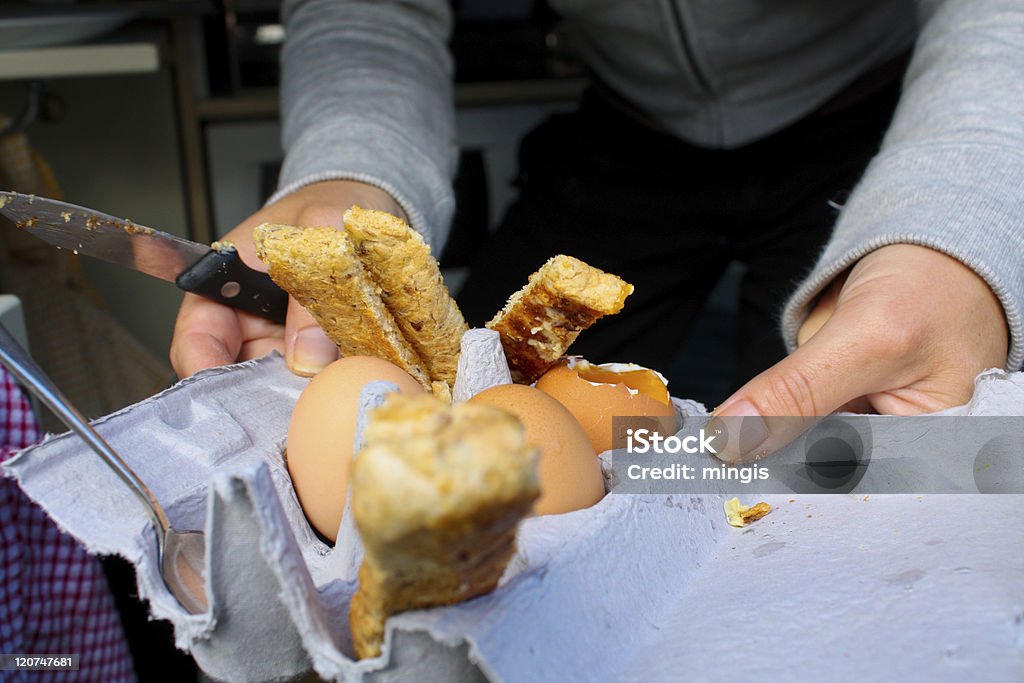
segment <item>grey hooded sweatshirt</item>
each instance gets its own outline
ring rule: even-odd
[[[1012,337],[1007,367],[1018,370],[1024,357],[1024,0],[558,0],[550,4],[568,21],[593,72],[659,126],[700,147],[732,148],[763,138],[808,114],[862,75],[915,45],[900,104],[881,148],[840,213],[831,242],[785,308],[781,331],[791,349],[811,301],[832,279],[870,251],[896,242],[928,246],[957,258],[984,278],[1002,303]],[[282,117],[286,158],[276,199],[312,182],[331,179],[361,180],[391,193],[436,251],[443,243],[455,207],[451,183],[456,161],[450,59],[445,46],[452,23],[447,0],[362,1],[346,0],[286,0],[284,10],[287,38],[283,56]]]

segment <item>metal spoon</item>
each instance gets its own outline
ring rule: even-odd
[[[205,547],[203,531],[177,531],[172,528],[162,507],[148,488],[125,462],[95,430],[88,421],[67,399],[58,388],[11,335],[0,323],[0,361],[16,379],[35,395],[113,469],[143,502],[153,520],[156,533],[157,553],[161,566],[161,574],[168,589],[189,613],[198,614],[205,612],[208,606],[204,585]]]

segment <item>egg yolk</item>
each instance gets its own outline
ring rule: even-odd
[[[644,369],[616,372],[596,365],[586,364],[579,364],[572,368],[580,378],[590,382],[612,384],[621,384],[642,394],[650,397],[665,405],[670,405],[670,396],[666,385],[654,372]]]

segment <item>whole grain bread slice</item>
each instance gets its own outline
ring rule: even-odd
[[[511,296],[506,305],[485,327],[499,332],[513,378],[517,383],[532,383],[559,360],[582,331],[604,316],[619,312],[634,288],[616,275],[607,273],[580,260],[566,255],[555,255],[530,277],[527,285]]]
[[[438,263],[420,234],[399,218],[383,211],[367,210],[354,205],[344,216],[344,225],[354,244],[356,253],[369,275],[380,288],[383,301],[392,314],[404,336],[423,361],[431,380],[446,382],[450,387],[454,384],[462,335],[468,328],[460,310],[444,284]]]
[[[379,288],[367,274],[346,232],[328,227],[296,227],[263,223],[253,232],[258,257],[268,265],[270,278],[306,308],[343,355],[368,355],[383,358],[402,368],[429,390],[430,380],[422,361],[406,340],[391,313],[382,302]]]
[[[392,393],[382,406],[372,411],[365,434],[365,446],[353,462],[351,506],[365,551],[359,574],[359,587],[350,606],[350,626],[357,658],[379,656],[388,617],[401,611],[455,603],[493,590],[515,552],[515,537],[519,521],[529,514],[539,491],[536,467],[537,450],[526,444],[521,425],[512,415],[492,407],[465,403],[452,406],[428,395],[411,397]]]

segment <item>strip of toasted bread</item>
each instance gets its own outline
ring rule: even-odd
[[[529,278],[529,283],[511,297],[504,308],[485,326],[500,333],[503,346],[514,380],[520,383],[532,383],[562,357],[581,332],[602,317],[619,312],[634,288],[617,276],[602,271],[572,257],[557,254]]]
[[[522,427],[514,417],[493,407],[470,404],[449,405],[426,394],[413,397],[393,394],[370,415],[363,448],[353,462],[351,488],[352,513],[366,552],[359,573],[359,587],[350,606],[350,625],[357,658],[375,657],[380,653],[387,617],[401,611],[455,603],[493,590],[514,553],[517,524],[530,512],[539,492],[536,468],[537,451],[525,443]]]
[[[254,240],[259,258],[268,264],[270,277],[306,308],[343,355],[370,355],[385,359],[404,369],[426,388],[430,389],[430,381],[421,360],[402,335],[394,319],[382,302],[377,287],[365,272],[350,239],[344,231],[326,227],[299,228],[281,225],[263,224],[254,230]]]
[[[385,304],[391,312],[403,334],[423,361],[431,380],[446,382],[450,388],[454,383],[462,335],[468,328],[460,310],[444,284],[437,260],[431,254],[421,235],[399,218],[383,211],[368,210],[353,205],[344,216],[345,228],[355,244],[356,253],[367,271],[379,287]]]
[[[443,381],[437,380],[431,382],[431,391],[432,395],[448,403],[452,403],[452,390],[449,384]]]

